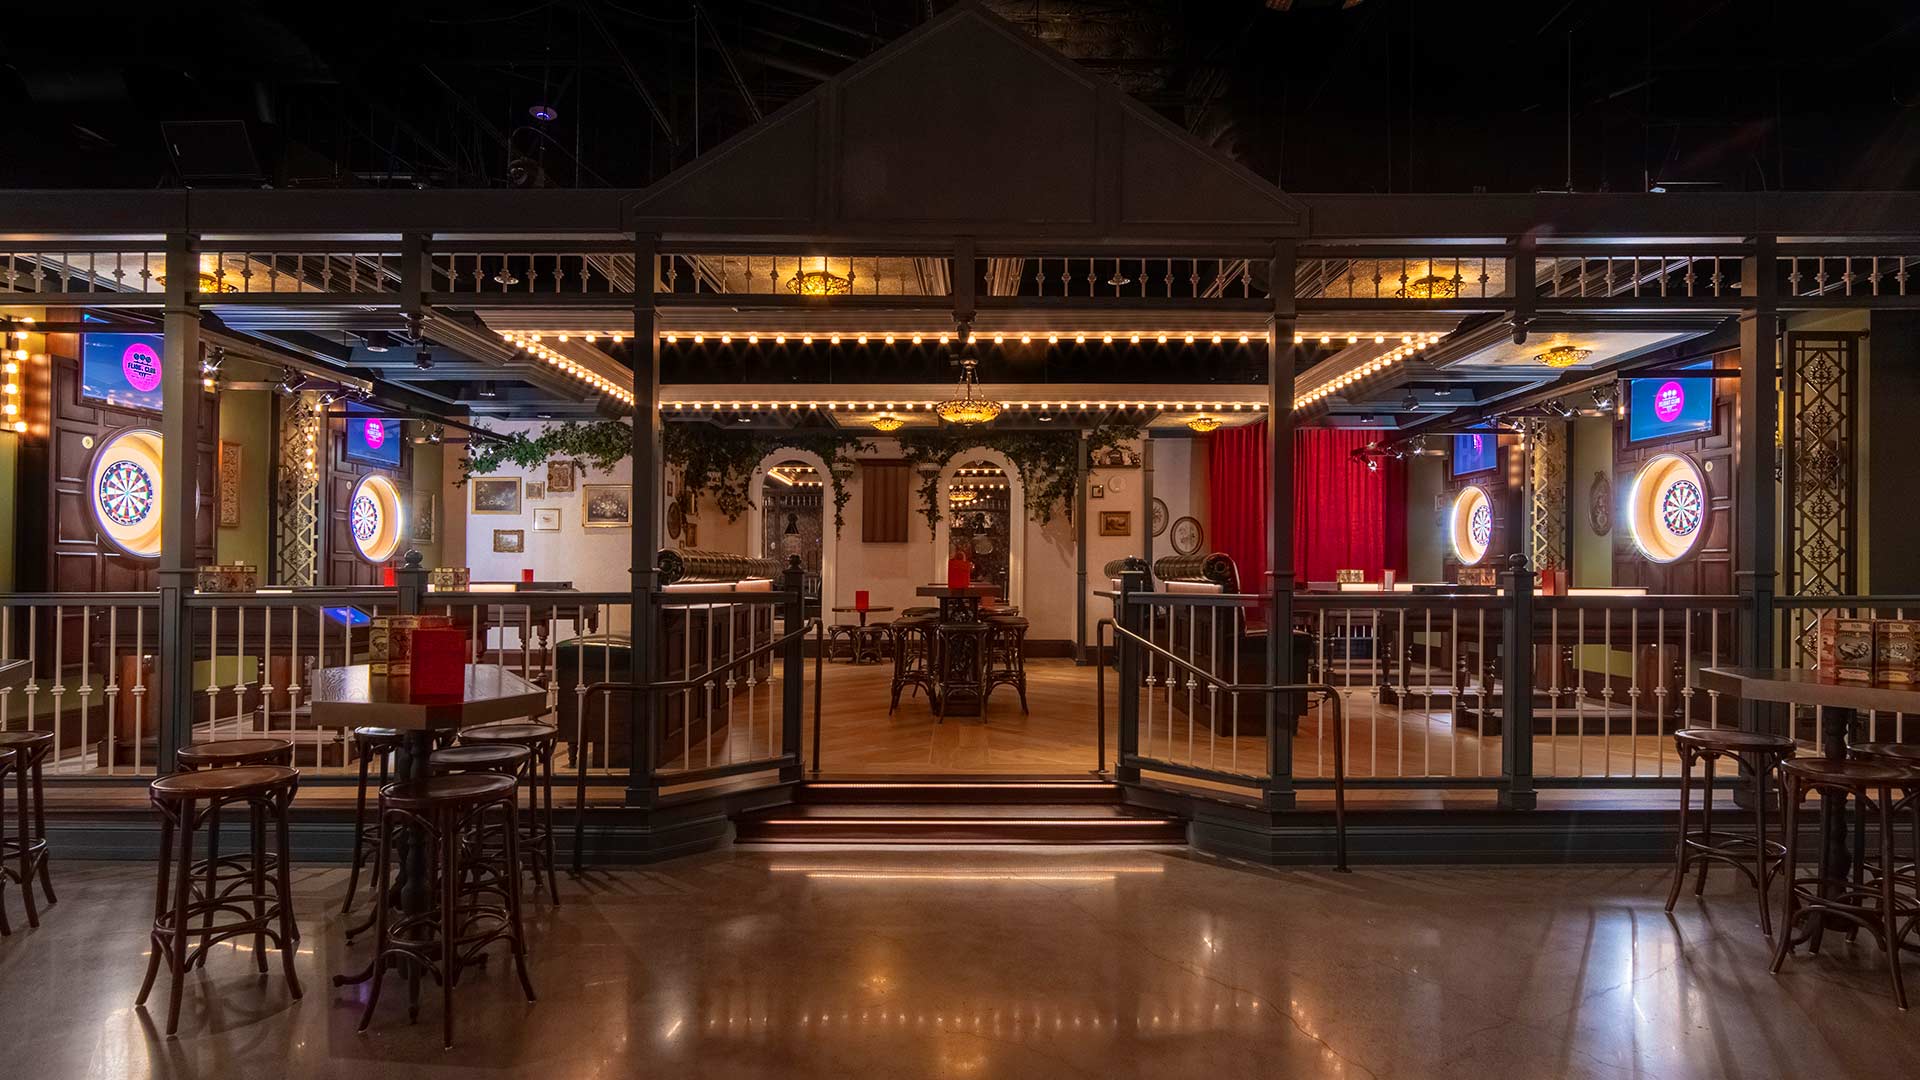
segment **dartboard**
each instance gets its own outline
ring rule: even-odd
[[[1469,521],[1469,536],[1474,546],[1483,548],[1490,543],[1492,527],[1490,507],[1482,501],[1473,508]]]
[[[123,527],[136,525],[146,519],[154,507],[154,485],[148,473],[134,462],[124,459],[113,462],[99,473],[97,500],[101,512],[110,522]]]
[[[1684,537],[1692,534],[1700,524],[1703,498],[1699,487],[1691,480],[1683,478],[1673,481],[1662,495],[1660,506],[1662,521],[1666,529],[1675,536]]]
[[[379,530],[381,518],[380,509],[374,498],[364,492],[357,495],[351,504],[350,521],[352,532],[356,540],[363,545],[371,541]]]

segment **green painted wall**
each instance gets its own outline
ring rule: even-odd
[[[246,563],[259,567],[264,574],[270,565],[269,536],[273,502],[271,488],[275,456],[272,435],[273,394],[268,391],[226,391],[221,394],[219,417],[219,440],[241,445],[239,526],[216,529],[216,558],[221,564]]]
[[[15,586],[15,541],[17,529],[17,467],[19,435],[0,435],[0,592],[12,591]]]
[[[1609,587],[1613,585],[1612,532],[1596,535],[1590,524],[1590,494],[1596,473],[1605,473],[1611,483],[1613,479],[1613,419],[1604,417],[1579,417],[1571,422],[1568,506],[1572,529],[1572,585],[1583,588]],[[1618,517],[1619,491],[1614,493],[1614,518]]]
[[[443,544],[449,520],[444,499],[445,454],[443,445],[416,443],[412,445],[411,480],[415,501],[409,509],[416,512],[415,508],[425,507],[432,498],[436,524],[433,542],[406,545],[422,551],[424,568],[431,569],[442,565]],[[429,428],[425,425],[409,422],[403,425],[403,433],[409,437],[424,435]]]

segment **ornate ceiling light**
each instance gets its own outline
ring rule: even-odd
[[[945,422],[963,425],[977,425],[993,421],[1004,409],[1002,403],[973,395],[978,383],[976,374],[977,360],[971,353],[971,346],[964,346],[968,350],[961,356],[962,371],[959,396],[936,403],[932,410]],[[966,340],[963,330],[962,341]]]
[[[798,272],[786,282],[788,292],[806,296],[847,295],[851,289],[851,279],[832,273],[824,269]]]
[[[1441,275],[1430,274],[1405,282],[1397,292],[1398,297],[1408,299],[1453,299],[1458,297],[1460,292],[1460,278]]]
[[[869,422],[872,427],[884,433],[890,433],[899,429],[905,425],[906,420],[891,413],[887,413],[872,418]]]
[[[1541,364],[1550,368],[1558,369],[1571,367],[1584,362],[1591,354],[1591,350],[1567,345],[1557,345],[1535,356],[1534,359]]]
[[[203,294],[226,294],[237,293],[241,290],[238,284],[224,280],[224,277],[217,277],[214,273],[202,270],[198,275],[198,291]],[[155,281],[164,287],[168,281],[166,275],[156,275]]]
[[[962,489],[950,490],[949,499],[952,504],[968,504],[978,499],[978,493],[971,489]]]
[[[1198,433],[1207,433],[1218,429],[1223,426],[1223,421],[1210,415],[1199,415],[1186,420],[1186,426]]]

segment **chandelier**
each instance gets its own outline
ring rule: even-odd
[[[973,356],[963,356],[959,397],[935,403],[933,410],[941,419],[950,423],[965,425],[977,425],[993,421],[1005,408],[1000,402],[973,396],[978,384],[976,373],[977,361]]]
[[[198,291],[203,294],[227,294],[240,292],[240,286],[203,269],[198,275]],[[168,281],[166,275],[157,275],[155,279],[158,284],[164,287]]]
[[[1453,299],[1459,296],[1460,278],[1429,274],[1404,283],[1397,293],[1400,298],[1411,299]]]
[[[872,427],[884,433],[890,433],[899,429],[905,425],[905,420],[891,413],[887,413],[872,418],[869,422]]]
[[[968,504],[978,499],[978,493],[971,489],[961,489],[950,490],[949,499],[952,504]]]
[[[1207,433],[1218,429],[1223,426],[1223,421],[1210,415],[1199,415],[1186,420],[1186,426],[1198,433]]]
[[[1561,344],[1534,356],[1535,360],[1545,366],[1556,369],[1572,367],[1586,360],[1591,354],[1591,350]]]
[[[806,296],[848,295],[851,288],[851,279],[830,272],[824,269],[798,272],[786,282],[788,292]]]

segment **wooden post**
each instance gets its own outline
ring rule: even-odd
[[[1774,438],[1778,420],[1777,376],[1779,331],[1776,240],[1771,236],[1758,236],[1753,243],[1754,254],[1744,261],[1741,277],[1743,295],[1749,305],[1741,313],[1739,326],[1742,375],[1737,393],[1739,424],[1735,479],[1739,487],[1736,503],[1736,587],[1741,597],[1737,622],[1738,661],[1742,666],[1769,667],[1774,666],[1774,602],[1778,516]],[[1739,716],[1742,728],[1766,730],[1773,709],[1762,703],[1744,702]]]
[[[1140,778],[1140,769],[1129,762],[1139,753],[1139,704],[1141,691],[1140,650],[1132,638],[1123,634],[1116,634],[1118,650],[1118,676],[1120,683],[1118,750],[1114,775],[1118,782],[1137,782]],[[1122,570],[1119,600],[1117,607],[1117,625],[1136,634],[1140,634],[1139,606],[1131,602],[1131,595],[1148,590],[1146,570],[1130,565]],[[1096,663],[1105,663],[1105,657],[1096,657]]]
[[[1293,683],[1292,625],[1294,581],[1293,508],[1293,408],[1296,356],[1293,340],[1297,323],[1295,296],[1296,251],[1293,242],[1277,243],[1268,263],[1272,306],[1267,321],[1270,503],[1268,526],[1269,581],[1266,671],[1271,684]],[[1292,809],[1295,803],[1292,763],[1292,723],[1296,712],[1294,695],[1267,694],[1265,714],[1268,743],[1268,780],[1263,802],[1270,809]]]
[[[1084,665],[1087,660],[1088,526],[1089,443],[1088,431],[1082,430],[1078,433],[1074,512],[1076,535],[1076,569],[1077,575],[1075,656],[1077,663]],[[1103,662],[1103,658],[1096,658],[1096,662]]]
[[[781,769],[781,780],[801,780],[803,770],[800,762],[803,732],[804,670],[804,640],[796,635],[782,646],[782,752],[792,757],[794,763]],[[794,634],[806,620],[804,588],[805,572],[798,555],[789,555],[781,586],[791,596],[784,606],[782,634]]]
[[[648,686],[659,680],[658,573],[655,565],[659,546],[664,471],[659,403],[659,345],[655,289],[658,269],[657,236],[637,233],[634,250],[634,334],[628,348],[634,372],[632,483],[633,532],[631,546],[633,678]],[[657,694],[648,689],[631,694],[630,730],[632,743],[626,801],[629,806],[650,807],[658,795],[655,770]]]
[[[196,581],[197,459],[205,401],[200,370],[199,312],[196,301],[200,267],[192,236],[178,233],[167,236],[164,255],[166,272],[163,323],[163,408],[159,424],[163,443],[161,473],[161,555],[159,567],[159,679],[156,771],[162,775],[174,771],[176,750],[190,741],[196,706],[193,684],[194,660],[192,612],[186,605]]]

